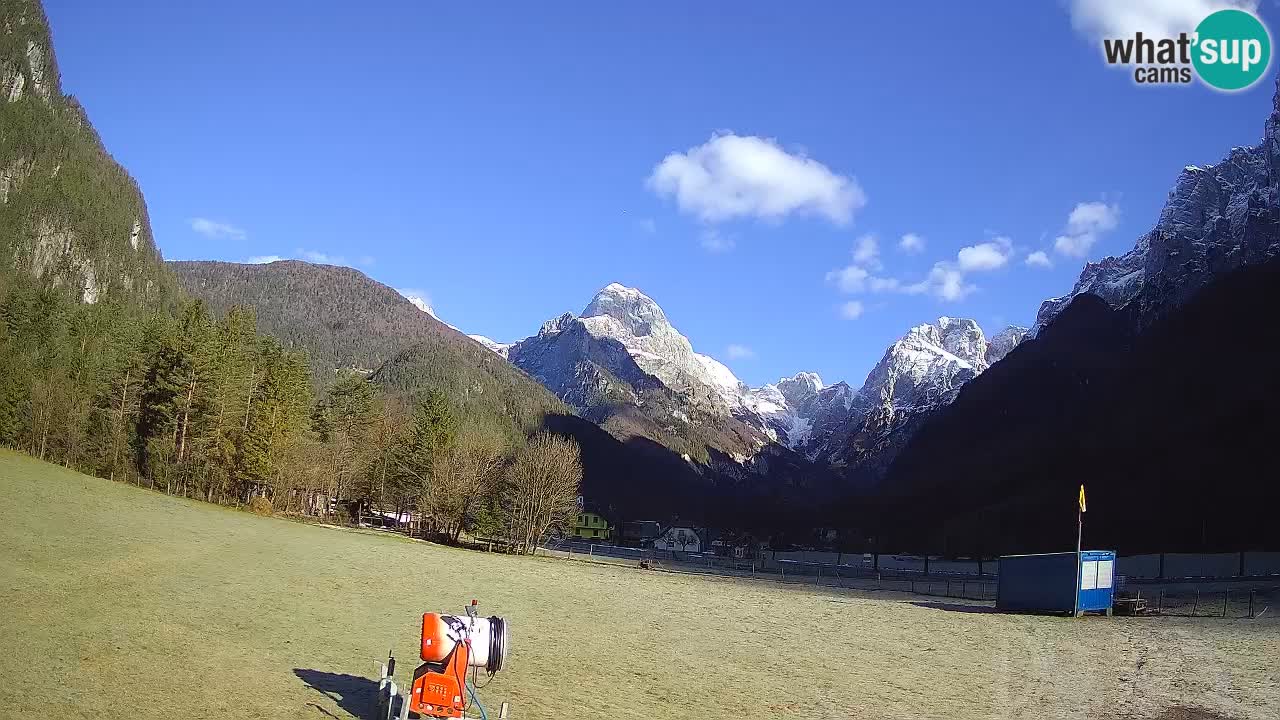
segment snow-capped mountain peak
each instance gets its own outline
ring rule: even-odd
[[[654,300],[636,288],[630,288],[617,283],[610,283],[594,296],[582,313],[583,318],[602,316],[611,317],[634,336],[645,336],[657,332],[661,333],[672,329],[663,311]]]
[[[515,343],[500,343],[482,335],[471,334],[467,336],[505,359],[508,355],[508,351]]]
[[[539,336],[552,335],[560,332],[569,326],[576,318],[572,313],[567,312],[555,318],[545,321],[540,328],[538,334]]]
[[[612,282],[597,293],[583,311],[578,319],[591,336],[615,340],[621,344],[640,368],[677,392],[696,392],[699,387],[709,389],[722,400],[727,411],[739,406],[745,387],[728,367],[711,357],[694,352],[691,342],[671,325],[661,307],[651,298],[639,290]]]
[[[424,298],[419,296],[407,295],[404,297],[412,304],[421,311],[435,317],[437,317],[433,309]]]
[[[799,405],[823,390],[825,386],[819,375],[813,372],[802,371],[789,378],[782,378],[776,384],[777,390],[793,405]]]

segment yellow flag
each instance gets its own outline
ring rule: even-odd
[[[1086,511],[1086,499],[1084,486],[1082,483],[1080,486],[1079,495],[1078,499],[1079,509],[1082,513]]]

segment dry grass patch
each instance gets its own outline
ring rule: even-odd
[[[513,647],[509,666],[481,696],[510,702],[518,718],[1084,718],[1171,718],[1179,706],[1235,719],[1280,718],[1280,622],[1091,617],[1083,620],[973,612],[921,598],[651,572],[620,566],[492,555],[433,546],[375,533],[343,531],[238,512],[79,475],[11,454],[0,457],[0,718],[346,718],[362,712],[376,663],[393,645],[401,658],[412,660],[421,612],[458,609],[472,597],[512,622]]]

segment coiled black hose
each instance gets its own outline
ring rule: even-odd
[[[490,625],[490,647],[485,670],[491,675],[501,670],[506,651],[507,631],[505,620],[497,616],[492,616],[488,618]]]

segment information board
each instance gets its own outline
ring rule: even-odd
[[[1082,562],[1080,590],[1095,590],[1098,586],[1098,569],[1099,561],[1093,561],[1091,560]],[[1110,571],[1108,568],[1108,576],[1107,581],[1110,585]]]

